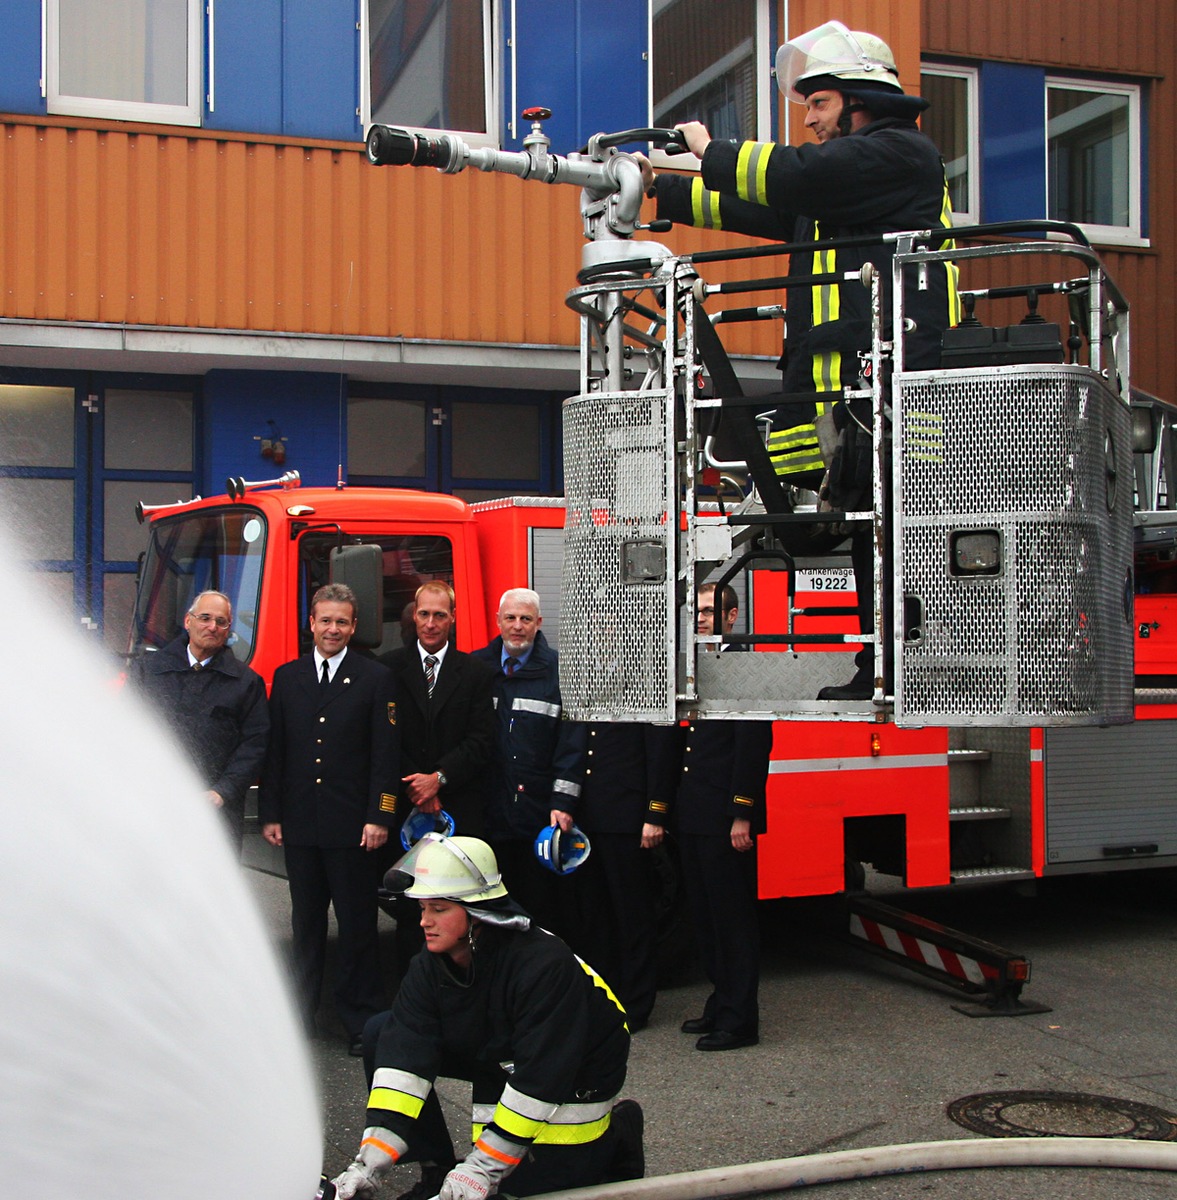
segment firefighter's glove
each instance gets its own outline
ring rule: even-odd
[[[375,1196],[380,1183],[396,1161],[391,1155],[371,1144],[364,1144],[355,1159],[344,1172],[334,1179],[337,1200],[351,1200],[355,1197],[365,1200]]]
[[[463,1162],[456,1165],[447,1175],[439,1194],[439,1200],[485,1200],[496,1193],[512,1166],[496,1159],[475,1147]]]

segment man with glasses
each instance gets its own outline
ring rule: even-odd
[[[232,623],[230,598],[219,592],[209,590],[196,596],[184,618],[184,633],[158,652],[144,654],[132,663],[130,676],[149,703],[167,722],[206,786],[209,801],[222,812],[238,853],[241,847],[246,793],[259,774],[265,754],[270,726],[264,682],[251,668],[238,661],[228,644]]]

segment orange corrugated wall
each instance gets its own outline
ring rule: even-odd
[[[577,188],[544,186],[471,170],[452,178],[431,170],[372,168],[357,144],[297,144],[140,127],[109,129],[92,122],[0,117],[0,316],[8,318],[503,343],[576,344],[577,323],[563,301],[578,272],[582,240]],[[737,329],[729,339],[732,350],[771,355],[779,350],[779,329]],[[744,238],[677,231],[664,239],[681,250],[747,244]]]
[[[357,143],[294,143],[281,139],[55,117],[0,116],[0,317],[178,327],[504,343],[575,345],[578,329],[563,297],[574,284],[582,246],[577,191],[472,171],[449,177],[427,170],[370,167]],[[855,0],[838,12],[853,27],[875,29],[892,43],[906,80],[918,77],[919,0]],[[727,326],[724,340],[732,352],[774,356],[780,347],[778,324]],[[657,237],[677,252],[748,244],[736,235],[677,230]],[[791,0],[789,32],[796,33],[830,18],[829,5],[815,0]],[[709,281],[784,272],[780,264],[706,266]],[[732,304],[766,302],[755,294]],[[794,139],[806,136],[797,122]]]

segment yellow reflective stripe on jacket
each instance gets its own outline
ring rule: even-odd
[[[837,283],[832,282],[827,284],[814,284],[811,289],[811,317],[813,327],[840,319],[840,289]],[[838,351],[814,353],[812,361],[812,379],[816,392],[842,391],[841,370],[841,355]],[[837,251],[831,248],[824,250],[814,250],[812,260],[812,275],[835,275],[837,270]],[[814,222],[814,240],[821,240],[820,225]]]
[[[578,956],[574,956],[581,967],[593,981],[594,985],[604,991],[610,1001],[614,1004],[624,1017],[627,1013],[623,1005],[604,979],[588,964]]]
[[[720,193],[706,189],[703,185],[701,178],[696,177],[692,180],[691,192],[692,224],[698,228],[722,229],[722,220],[720,208]]]
[[[748,141],[741,144],[737,157],[736,174],[736,189],[738,197],[750,202],[763,205],[767,204],[766,193],[766,174],[773,143],[761,143]]]
[[[590,1103],[572,1103],[556,1106],[544,1105],[552,1111],[545,1122],[536,1122],[519,1113],[517,1109],[531,1107],[520,1103],[520,1092],[508,1099],[509,1084],[500,1102],[492,1109],[487,1105],[475,1105],[473,1112],[472,1140],[498,1157],[509,1157],[522,1149],[507,1138],[516,1138],[525,1143],[556,1145],[587,1144],[602,1136],[609,1126],[612,1106],[616,1098]],[[494,1128],[486,1128],[493,1117]],[[507,1137],[498,1134],[495,1130],[502,1130]],[[543,1103],[532,1100],[532,1104],[537,1106]]]
[[[955,263],[945,262],[947,287],[948,317],[950,326],[955,326],[959,324],[962,314],[961,302],[958,288],[959,278],[959,269]],[[949,230],[953,227],[953,214],[947,178],[945,178],[942,206],[940,218],[941,225]],[[955,240],[947,237],[938,248],[942,250],[955,249]]]
[[[375,1071],[368,1103],[369,1108],[401,1113],[413,1119],[417,1118],[432,1085],[428,1079],[392,1068],[380,1068]]]

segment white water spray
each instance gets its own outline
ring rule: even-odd
[[[130,696],[112,690],[112,669],[55,614],[33,580],[17,579],[9,585],[10,602],[38,618],[36,643],[26,640],[0,680],[0,1159],[10,1188],[46,1198],[205,1200],[220,1193],[258,1200],[311,1200],[318,1182],[323,1141],[315,1085],[302,1036],[265,928],[202,786]],[[0,561],[12,562],[12,548],[0,544]]]

